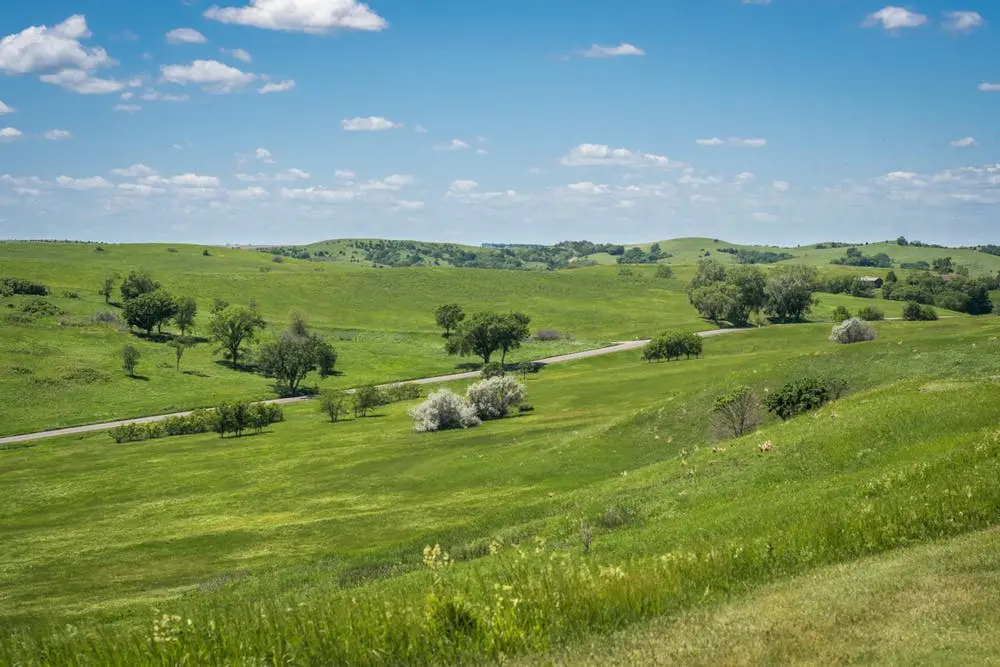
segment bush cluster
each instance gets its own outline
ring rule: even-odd
[[[24,295],[35,296],[46,296],[50,293],[48,288],[42,284],[18,278],[4,278],[0,280],[0,296]]]
[[[831,342],[843,344],[848,344],[875,340],[877,333],[870,323],[858,318],[846,319],[842,324],[834,326],[830,338]]]
[[[542,342],[557,341],[562,338],[561,332],[555,329],[541,329],[535,333],[535,340]]]
[[[280,406],[272,404],[239,402],[223,404],[213,410],[196,410],[187,415],[169,417],[159,422],[123,424],[108,431],[109,436],[117,443],[138,442],[172,436],[188,435],[211,432],[218,432],[223,438],[227,432],[240,436],[247,430],[253,429],[259,432],[269,425],[283,420],[283,412]]]
[[[923,305],[917,302],[911,301],[906,304],[903,310],[903,319],[907,321],[934,321],[938,319],[937,311],[929,305]]]
[[[692,356],[700,357],[703,350],[703,340],[697,333],[675,331],[673,332],[665,332],[654,338],[643,348],[642,359],[651,363],[656,361],[678,359],[682,356],[686,356],[689,360]]]
[[[858,311],[857,317],[865,321],[871,322],[874,321],[880,321],[884,320],[884,312],[876,307],[866,306]]]
[[[764,402],[769,411],[775,414],[783,420],[787,420],[801,414],[815,410],[832,401],[840,398],[847,389],[847,382],[840,378],[800,378],[786,384],[782,388],[767,395]]]
[[[512,407],[522,403],[526,395],[525,386],[509,376],[501,376],[482,380],[469,387],[464,398],[447,389],[442,389],[431,394],[426,401],[413,409],[409,414],[413,418],[415,430],[419,432],[429,432],[478,426],[483,421],[502,419],[508,415]]]

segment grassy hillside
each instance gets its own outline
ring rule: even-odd
[[[896,267],[903,263],[924,261],[930,264],[936,259],[942,257],[951,257],[955,265],[966,265],[970,270],[971,275],[994,274],[1000,271],[1000,257],[969,249],[949,249],[911,246],[900,246],[895,243],[875,243],[857,247],[866,255],[876,255],[883,252],[891,257]],[[819,250],[809,246],[788,250],[797,256],[793,261],[820,266],[829,265],[831,260],[844,256],[846,248],[828,248]]]
[[[1000,603],[1000,531],[993,529],[827,568],[764,587],[728,603],[699,608],[674,618],[664,619],[548,655],[530,657],[516,664],[594,666],[668,665],[829,664],[864,664],[897,665],[930,664],[995,665],[1000,655],[1000,617],[995,613]]]
[[[470,430],[429,435],[413,433],[402,403],[371,418],[330,425],[309,405],[297,406],[269,433],[236,441],[194,435],[119,447],[101,433],[1,452],[0,519],[8,555],[1,577],[0,617],[28,631],[0,639],[0,661],[32,664],[42,642],[55,663],[73,654],[76,664],[167,664],[186,656],[195,662],[247,661],[275,651],[292,663],[407,664],[543,650],[654,617],[740,596],[760,584],[911,543],[981,528],[1000,522],[1000,438],[996,431],[1000,391],[1000,320],[963,318],[927,324],[881,323],[877,342],[848,346],[829,344],[827,325],[775,327],[707,340],[704,360],[645,365],[632,353],[549,368],[527,381],[534,413]],[[769,423],[759,434],[712,449],[706,438],[706,413],[715,396],[742,382],[762,392],[805,374],[846,378],[854,395],[789,423]],[[442,627],[436,600],[454,600],[480,624],[469,635]],[[150,620],[164,613],[193,621],[179,635],[150,645]],[[438,542],[461,562],[436,575],[421,568],[421,548]],[[581,519],[594,536],[589,554],[580,547]],[[492,539],[504,543],[497,557],[483,558]],[[776,447],[767,455],[756,446],[767,439]],[[70,618],[74,635],[61,630]]]
[[[155,245],[107,246],[100,252],[94,244],[2,243],[0,249],[3,274],[42,282],[52,290],[51,302],[65,312],[30,323],[11,324],[5,316],[20,309],[29,297],[0,299],[0,392],[9,411],[0,424],[1,435],[188,409],[239,397],[253,399],[272,397],[271,382],[251,373],[238,372],[219,362],[213,343],[204,342],[185,352],[180,372],[175,369],[174,352],[164,344],[139,339],[117,328],[93,323],[95,313],[111,309],[97,293],[103,277],[114,270],[123,275],[134,269],[147,270],[173,294],[194,296],[200,306],[195,333],[203,334],[214,297],[245,304],[253,298],[273,329],[283,328],[292,312],[302,312],[313,327],[332,340],[339,353],[338,374],[320,386],[344,387],[448,373],[475,360],[447,357],[432,311],[442,303],[459,302],[470,312],[481,309],[522,310],[533,318],[532,330],[555,329],[566,335],[562,341],[525,344],[510,360],[534,359],[651,335],[668,328],[710,329],[715,326],[700,319],[683,291],[694,269],[677,266],[675,279],[655,279],[652,267],[633,267],[632,277],[620,278],[617,267],[596,267],[554,272],[435,268],[375,269],[288,259],[275,263],[270,255],[251,250]],[[126,377],[121,369],[120,350],[129,341],[142,352],[138,380]],[[864,301],[850,297],[822,295],[814,317],[826,319],[838,304],[857,309]],[[880,301],[888,316],[900,316],[902,304]]]

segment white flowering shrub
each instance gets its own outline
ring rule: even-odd
[[[444,389],[431,393],[426,401],[411,410],[409,414],[414,421],[414,427],[417,432],[429,432],[452,429],[462,429],[477,426],[481,423],[474,408],[465,400],[448,389]]]
[[[867,322],[857,318],[852,318],[839,325],[834,326],[830,338],[831,342],[846,344],[875,340],[876,336],[876,332],[873,326]]]
[[[526,393],[525,386],[509,376],[487,378],[468,387],[466,395],[466,401],[474,410],[479,419],[486,421],[506,417],[511,406],[516,405],[525,399]]]

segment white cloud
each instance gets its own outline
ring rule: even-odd
[[[623,148],[611,148],[607,145],[595,144],[580,144],[572,149],[568,154],[560,159],[560,163],[566,166],[646,166],[667,167],[676,164],[665,156],[647,153],[636,152]]]
[[[167,191],[163,188],[156,187],[142,183],[119,183],[117,186],[118,189],[127,193],[143,196],[148,196],[160,194],[163,194]]]
[[[587,194],[604,194],[610,191],[607,185],[597,184],[591,182],[581,182],[568,185],[567,188],[573,192]]]
[[[52,74],[46,74],[39,77],[42,82],[57,85],[67,90],[80,94],[109,94],[119,92],[128,87],[135,87],[141,83],[138,79],[123,81],[99,78],[82,69],[65,69]]]
[[[349,190],[333,190],[322,187],[309,187],[311,188],[294,189],[284,188],[280,191],[282,199],[296,200],[300,200],[319,203],[336,203],[349,201],[353,199],[357,196],[356,192]]]
[[[163,183],[185,187],[200,188],[215,188],[219,187],[220,183],[218,178],[213,176],[205,176],[192,173],[186,173],[175,176],[164,178],[151,177],[149,180],[156,182]]]
[[[382,117],[371,116],[366,118],[362,117],[357,117],[341,121],[342,128],[346,131],[382,131],[400,128],[403,125],[386,119]]]
[[[85,190],[104,189],[111,188],[112,184],[102,177],[98,176],[86,178],[75,178],[62,175],[56,178],[57,185],[64,188],[83,191]]]
[[[195,60],[189,65],[167,65],[161,66],[161,74],[164,81],[182,85],[194,84],[203,86],[207,92],[215,94],[228,94],[242,89],[257,79],[257,75],[244,72],[214,60]]]
[[[90,70],[115,64],[104,49],[99,47],[88,48],[82,45],[79,40],[91,37],[84,15],[74,15],[54,27],[32,26],[18,33],[6,36],[0,42],[0,72],[13,75],[20,75],[62,69],[73,69]]]
[[[973,137],[969,136],[961,139],[955,140],[950,142],[950,145],[954,147],[963,148],[970,147],[978,145],[978,142]]]
[[[135,178],[147,178],[154,177],[158,175],[157,171],[143,164],[134,164],[127,168],[122,168],[114,169],[110,172],[114,175]]]
[[[352,180],[356,178],[356,174],[351,170],[345,170],[337,169],[334,174],[336,178],[344,180]]]
[[[982,82],[978,87],[979,90],[983,92],[1000,92],[1000,83],[994,83]]]
[[[134,104],[118,104],[113,107],[113,111],[120,112],[134,113],[142,110],[142,106]]]
[[[0,142],[10,141],[21,138],[24,134],[19,130],[12,127],[7,127],[0,129]]]
[[[220,53],[228,55],[237,60],[248,63],[252,62],[252,57],[246,50],[238,48],[230,50],[224,48],[220,48]]]
[[[471,180],[454,180],[449,188],[449,193],[465,193],[473,191],[479,188],[478,182]]]
[[[167,42],[173,44],[203,44],[208,41],[205,36],[196,30],[189,28],[179,28],[170,31],[166,35]]]
[[[642,49],[627,43],[623,43],[617,46],[605,46],[594,44],[588,49],[580,53],[586,58],[602,58],[626,56],[642,56],[646,54]]]
[[[414,129],[415,133],[425,134],[428,132],[427,128],[422,125],[418,124]]]
[[[434,149],[438,151],[453,151],[466,150],[470,148],[470,144],[465,141],[458,139],[453,139],[448,143],[435,146]]]
[[[72,135],[70,132],[62,129],[53,129],[44,133],[43,137],[47,140],[52,141],[59,141],[69,139]]]
[[[422,210],[425,206],[425,202],[421,201],[396,200],[393,207],[397,210]]]
[[[791,185],[786,181],[777,180],[772,183],[772,187],[779,192],[789,192]]]
[[[264,188],[257,186],[253,186],[243,189],[227,190],[228,197],[239,200],[252,200],[262,198],[268,196],[269,194]]]
[[[974,11],[954,11],[945,13],[947,20],[943,26],[947,30],[957,32],[967,32],[984,25],[985,21],[979,13]]]
[[[260,94],[278,93],[293,90],[296,86],[296,82],[293,80],[285,80],[278,83],[267,83],[256,91]]]
[[[148,90],[142,95],[142,99],[146,101],[179,102],[186,102],[190,100],[190,96],[186,94],[182,94],[180,95],[153,90]]]
[[[133,92],[129,91],[121,94],[120,99],[123,101],[128,101],[132,100],[134,96]]]
[[[732,137],[724,139],[717,137],[703,138],[695,140],[697,145],[710,147],[719,146],[728,146],[757,148],[766,147],[768,141],[763,138],[750,138]]]
[[[4,114],[14,113],[15,109],[5,104],[0,99],[0,115],[6,115]]]
[[[260,173],[256,174],[238,173],[235,176],[236,179],[244,182],[267,182],[272,181],[283,182],[301,180],[307,180],[311,178],[311,174],[303,170],[296,168],[291,168],[272,174],[266,174]]]
[[[262,148],[257,148],[254,154],[255,158],[262,161],[267,164],[273,164],[274,162],[271,152],[266,149]]]
[[[755,179],[755,175],[750,172],[742,172],[735,177],[735,181],[738,183],[745,183],[751,181]]]
[[[224,7],[212,6],[204,13],[205,17],[217,21],[272,30],[302,32],[316,34],[323,34],[335,29],[370,31],[379,31],[387,28],[387,22],[363,3],[356,0],[250,0],[249,6],[240,7]]]
[[[863,23],[863,27],[870,27],[879,26],[888,31],[918,27],[927,23],[927,16],[910,11],[902,7],[894,6],[888,6],[869,15]]]
[[[396,191],[415,183],[416,179],[412,176],[394,174],[382,179],[366,181],[359,186],[360,190],[365,191],[373,191],[383,190]]]

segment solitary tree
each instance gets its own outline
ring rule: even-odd
[[[197,312],[197,304],[193,297],[187,296],[181,296],[176,301],[176,312],[174,316],[174,320],[180,330],[182,336],[186,335],[187,331],[194,327],[194,322]]]
[[[125,302],[123,314],[130,327],[136,327],[146,332],[149,336],[154,328],[159,329],[174,316],[177,306],[175,300],[164,290],[157,291],[141,294]]]
[[[256,338],[257,332],[265,327],[265,322],[258,313],[250,309],[238,306],[228,306],[216,312],[209,323],[209,333],[211,338],[218,343],[225,358],[231,362],[233,368],[238,368],[242,347]]]
[[[116,272],[113,272],[106,275],[103,280],[101,289],[99,293],[104,297],[106,303],[110,303],[110,298],[115,286],[120,279],[120,274]]]
[[[459,304],[447,304],[439,307],[435,312],[436,323],[445,330],[444,337],[450,337],[451,333],[465,318],[465,312]]]
[[[760,402],[755,393],[747,387],[741,386],[716,399],[711,410],[711,425],[717,436],[738,438],[753,432],[758,428],[760,421]]]
[[[372,385],[367,385],[358,388],[354,393],[353,398],[353,411],[355,417],[366,417],[369,411],[383,404],[383,397],[378,388]]]
[[[341,391],[324,391],[320,397],[320,405],[321,411],[329,417],[331,421],[335,423],[339,421],[340,417],[347,412],[347,394]]]
[[[160,283],[153,281],[150,275],[144,271],[131,271],[121,285],[121,293],[123,301],[127,301],[143,294],[154,292],[160,288]]]
[[[523,313],[515,312],[511,312],[501,317],[501,325],[499,331],[499,346],[502,353],[501,366],[504,366],[507,353],[512,350],[519,348],[522,342],[530,336],[530,326],[531,318]]]
[[[184,353],[187,348],[193,346],[193,343],[188,339],[182,337],[180,338],[176,338],[168,342],[168,346],[174,349],[176,361],[176,370],[179,371],[182,358]]]
[[[141,355],[139,349],[130,344],[126,344],[122,350],[122,354],[123,368],[130,377],[134,377],[137,366]]]
[[[801,321],[817,302],[813,296],[817,279],[817,272],[815,268],[801,265],[789,265],[776,268],[768,278],[765,289],[766,309],[769,315],[780,321]]]
[[[310,372],[317,371],[324,377],[332,373],[336,355],[332,347],[314,334],[298,335],[291,331],[286,331],[272,341],[261,344],[256,354],[256,367],[263,376],[276,379],[280,392],[289,395],[295,395],[298,391],[301,383]]]
[[[446,344],[446,350],[449,354],[465,356],[472,354],[481,358],[484,364],[488,364],[496,351],[503,351],[502,364],[509,350],[516,349],[529,334],[530,317],[522,313],[509,313],[503,316],[491,311],[474,313],[460,324]]]

